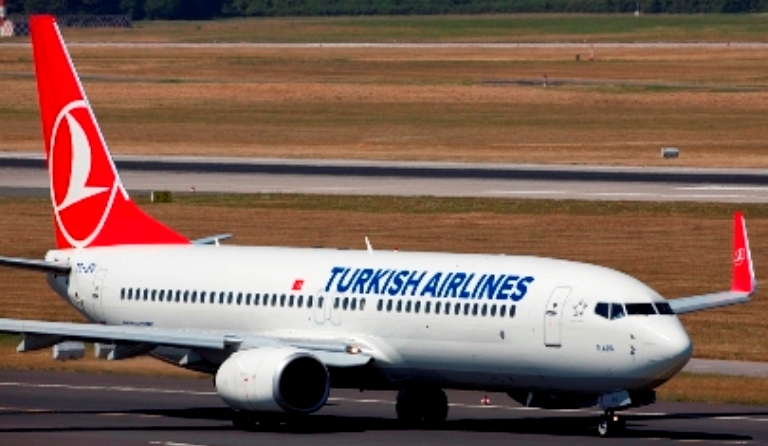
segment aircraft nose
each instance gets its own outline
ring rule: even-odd
[[[654,330],[656,337],[654,349],[655,353],[653,358],[661,367],[662,373],[660,378],[665,379],[670,378],[679,371],[686,365],[692,354],[693,348],[692,343],[687,333],[678,320],[669,320],[670,323],[666,324],[660,329]]]

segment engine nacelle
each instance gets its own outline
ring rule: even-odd
[[[330,379],[325,365],[309,352],[291,347],[267,347],[237,352],[231,355],[220,367],[215,378],[216,390],[224,402],[233,408],[241,410],[265,412],[286,412],[296,414],[307,414],[317,411],[326,403],[330,388]]]

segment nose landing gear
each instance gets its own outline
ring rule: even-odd
[[[625,419],[614,413],[614,411],[606,410],[604,414],[600,418],[598,424],[598,432],[601,437],[609,437],[621,435],[625,430],[626,426]]]

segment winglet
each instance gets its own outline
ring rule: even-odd
[[[757,287],[749,244],[744,216],[741,212],[734,213],[734,223],[733,260],[732,282],[731,291],[753,294]]]

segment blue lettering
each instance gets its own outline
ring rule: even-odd
[[[438,291],[438,296],[440,297],[444,297],[446,296],[444,292],[447,284],[449,284],[452,278],[453,274],[454,273],[448,273],[445,277]]]
[[[409,275],[409,270],[402,270],[394,274],[393,277],[392,283],[387,292],[389,295],[393,296],[397,295],[400,291],[404,283],[404,278]]]
[[[519,278],[519,276],[508,275],[504,280],[501,286],[498,290],[496,294],[495,299],[500,300],[505,300],[510,298],[509,292],[513,290],[515,283]]]
[[[514,294],[509,297],[516,302],[522,299],[526,294],[528,289],[528,285],[529,285],[535,280],[534,277],[527,276],[520,279],[517,283],[516,290]]]
[[[367,292],[369,294],[373,293],[378,294],[380,293],[379,281],[391,273],[393,271],[386,269],[379,269],[374,273],[369,282]]]
[[[339,279],[336,288],[338,293],[343,293],[347,292],[354,282],[356,277],[360,273],[360,269],[356,269],[353,274],[349,278],[349,279],[345,284],[344,281],[345,279],[351,270],[352,269],[346,269],[343,273]]]
[[[331,271],[331,275],[329,279],[325,288],[325,292],[329,292],[334,281],[337,275],[346,271],[347,269],[348,268],[338,267],[334,267]]]
[[[487,299],[493,299],[497,289],[504,279],[504,275],[500,275],[497,281],[494,282],[495,278],[495,275],[489,274],[481,292],[478,298],[482,298],[484,294]]]
[[[484,283],[488,275],[484,274],[483,274],[475,285],[475,286],[471,295],[471,298],[474,299],[478,297],[478,292],[481,290]]]
[[[352,289],[352,293],[365,293],[364,288],[366,283],[371,277],[374,273],[372,269],[367,268],[362,270],[358,276]]]
[[[457,292],[458,288],[464,281],[466,277],[466,274],[462,272],[459,272],[454,275],[449,284],[445,289],[445,294],[442,295],[445,297],[457,297]]]
[[[464,282],[459,293],[459,297],[462,298],[469,298],[471,294],[467,291],[467,287],[471,282],[475,275],[474,273],[471,273]]]
[[[432,276],[422,290],[419,296],[424,296],[429,294],[433,297],[437,297],[437,288],[439,284],[442,273],[438,272]]]
[[[417,289],[420,283],[426,275],[426,270],[416,277],[418,271],[413,271],[408,278],[403,287],[400,294],[404,296],[407,292],[408,288],[412,288],[410,295],[412,296],[416,295]]]

